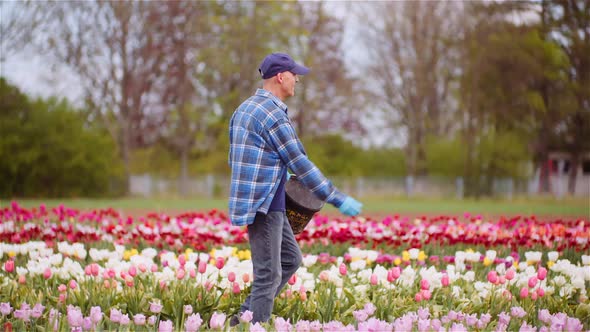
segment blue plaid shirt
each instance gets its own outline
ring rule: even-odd
[[[282,176],[290,169],[302,182],[306,186],[322,200],[338,207],[342,204],[346,196],[335,187],[308,158],[301,143],[296,134],[287,115],[287,106],[283,102],[266,90],[258,89],[255,94],[242,103],[235,111],[230,121],[229,136],[230,140],[229,163],[232,171],[229,204],[229,215],[233,225],[247,225],[253,223],[257,212],[267,213],[275,194]]]

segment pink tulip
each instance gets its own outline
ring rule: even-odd
[[[511,280],[515,277],[515,273],[514,269],[508,269],[505,274],[505,276],[507,280]]]
[[[539,269],[537,273],[537,278],[540,280],[544,280],[546,278],[547,274],[547,269],[543,267],[539,267]]]
[[[160,313],[163,307],[163,305],[159,303],[154,302],[150,302],[150,312],[155,313]]]
[[[93,263],[89,266],[91,266],[91,274],[94,276],[98,276],[99,274],[99,268],[98,264],[94,263]]]
[[[72,279],[73,280],[70,280],[69,284],[69,288],[72,289],[76,289],[77,287],[78,286],[76,281]]]
[[[494,284],[494,285],[498,283],[499,280],[497,272],[494,270],[490,271],[489,271],[487,275],[487,279],[490,283]]]
[[[133,287],[134,285],[134,278],[132,276],[128,275],[127,277],[126,275],[125,282],[128,287]]]
[[[534,288],[536,285],[538,281],[537,277],[535,276],[533,276],[529,278],[528,283],[528,287],[530,288]]]
[[[189,271],[189,275],[191,278],[195,278],[196,276],[196,270],[193,268],[192,267]]]
[[[307,293],[305,292],[301,293],[299,293],[299,299],[302,301],[306,301],[307,299]]]
[[[207,262],[203,261],[200,261],[198,265],[198,271],[200,274],[204,274],[206,272],[207,266]]]
[[[86,275],[89,276],[93,275],[92,274],[91,266],[89,265],[87,265],[84,270]]]
[[[533,301],[537,300],[538,296],[537,292],[534,291],[530,293],[530,296]]]
[[[131,266],[128,270],[128,274],[132,277],[135,277],[137,274],[137,268],[135,266]]]
[[[138,269],[143,273],[146,272],[147,268],[145,264],[142,263],[138,265]],[[144,317],[144,322],[145,320],[145,315]]]
[[[539,297],[543,297],[545,294],[545,292],[543,288],[539,287],[540,288],[537,288],[536,292],[538,296]]]
[[[441,283],[443,287],[445,287],[449,286],[450,282],[449,277],[447,274],[444,274],[441,279]]]
[[[215,329],[221,329],[224,327],[226,318],[226,315],[222,313],[220,314],[219,314],[216,312],[214,312],[211,317],[209,325],[210,325],[210,328]]]
[[[14,272],[15,268],[15,264],[13,260],[9,260],[5,262],[4,267],[5,271],[9,273],[10,273]]]
[[[339,267],[339,273],[344,276],[347,275],[347,268],[345,264],[343,262]]]
[[[527,287],[522,287],[520,291],[520,298],[527,298],[529,294],[529,291]]]
[[[133,316],[133,320],[135,325],[140,326],[141,326],[145,325],[146,321],[146,319],[145,315],[141,314],[136,314],[138,315]]]
[[[289,278],[288,283],[290,285],[294,285],[296,283],[297,279],[297,278],[296,274],[294,274]]]
[[[225,265],[225,261],[223,257],[218,257],[216,261],[216,267],[221,270],[224,266]]]
[[[232,283],[236,280],[236,276],[234,272],[229,272],[228,275],[228,281]]]
[[[51,278],[52,274],[52,272],[50,268],[46,268],[44,271],[43,276],[46,280],[47,279]]]
[[[181,268],[181,269],[178,270],[176,274],[176,278],[179,280],[180,280],[184,279],[185,275],[185,270]]]
[[[499,277],[499,283],[501,284],[505,284],[506,280],[505,275],[504,277],[503,275]]]
[[[430,300],[431,298],[431,292],[428,290],[421,290],[422,299],[425,300]]]
[[[242,279],[244,283],[248,283],[250,279],[250,277],[248,273],[244,273],[242,276]]]
[[[423,293],[420,292],[416,293],[415,297],[415,301],[417,302],[421,302],[423,298],[422,299],[422,294]]]
[[[253,312],[246,310],[241,315],[239,319],[241,322],[248,323],[252,321],[253,317]]]
[[[376,274],[372,274],[370,278],[370,284],[374,286],[378,284],[378,278]]]
[[[152,264],[150,269],[152,273],[154,273],[158,271],[158,266],[156,264]]]
[[[19,275],[19,276],[18,280],[19,284],[25,284],[26,282],[26,276],[24,275]]]
[[[233,294],[239,294],[241,291],[239,284],[237,282],[233,282],[233,286],[232,290]]]
[[[186,259],[185,255],[180,255],[178,258],[178,259],[180,266],[184,266],[186,263]]]
[[[423,278],[420,282],[420,286],[421,290],[428,290],[430,287],[428,280],[424,279]]]

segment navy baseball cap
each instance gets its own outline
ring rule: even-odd
[[[304,75],[309,72],[309,68],[296,63],[288,54],[282,53],[273,53],[266,56],[262,62],[260,66],[259,71],[263,79],[267,79],[272,77],[281,72],[289,71],[295,74],[300,75]]]

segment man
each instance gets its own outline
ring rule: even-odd
[[[299,81],[298,76],[307,74],[309,69],[295,62],[289,55],[282,53],[272,53],[264,58],[259,69],[263,82],[263,87],[239,106],[231,117],[229,128],[230,141],[229,162],[232,171],[229,204],[230,219],[233,225],[247,225],[253,265],[253,282],[251,292],[241,307],[241,312],[248,310],[253,312],[252,323],[268,321],[272,312],[274,300],[287,282],[300,266],[302,255],[286,216],[285,203],[285,184],[288,178],[288,169],[299,177],[302,183],[321,199],[337,207],[344,214],[354,216],[360,213],[363,204],[337,190],[332,184],[307,157],[303,147],[295,132],[287,115],[287,107],[284,101],[295,94],[295,85]],[[240,323],[235,315],[229,323],[234,326]]]

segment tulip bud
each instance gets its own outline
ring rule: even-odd
[[[225,261],[223,257],[218,257],[216,261],[216,264],[215,264],[217,268],[221,270],[224,267]]]
[[[347,273],[347,268],[345,264],[343,263],[342,263],[339,268],[339,271],[341,275],[345,276]]]
[[[500,281],[499,280],[497,272],[494,270],[492,270],[488,272],[487,276],[487,280],[491,283],[495,285],[496,284]]]
[[[234,272],[229,272],[228,275],[228,281],[232,283],[236,280],[236,276]]]
[[[248,283],[250,281],[250,277],[248,273],[244,273],[242,276],[242,279],[244,283]]]
[[[233,282],[233,290],[232,288],[233,294],[239,294],[241,291],[239,284],[237,282]]]
[[[14,272],[15,268],[15,264],[13,260],[9,260],[5,262],[4,267],[5,271],[9,273],[10,273]]]
[[[449,277],[447,274],[444,274],[441,279],[441,283],[443,287],[445,287],[449,286],[450,282]]]
[[[527,298],[529,294],[529,291],[527,287],[522,287],[520,291],[520,298]]]
[[[52,273],[51,269],[50,268],[46,268],[44,271],[43,276],[45,279],[49,279],[51,277]]]
[[[372,274],[370,278],[370,284],[374,286],[378,284],[378,278],[376,274]]]
[[[515,276],[515,270],[511,268],[506,271],[505,276],[507,280],[512,280]]]
[[[198,271],[200,274],[204,274],[206,272],[207,266],[207,262],[203,261],[200,261],[198,265]]]
[[[423,278],[420,282],[420,286],[421,290],[428,290],[430,286],[428,280],[424,279]]]
[[[294,274],[289,278],[288,283],[290,285],[294,285],[296,283],[297,279],[297,278],[296,274]]]
[[[543,267],[539,267],[539,269],[537,273],[537,278],[540,280],[544,280],[546,278],[547,274],[547,269]]]
[[[135,266],[131,266],[128,270],[128,274],[132,277],[135,277],[137,274],[137,268]]]
[[[531,288],[535,287],[538,281],[538,280],[536,276],[533,276],[529,278],[528,283],[529,288]]]

